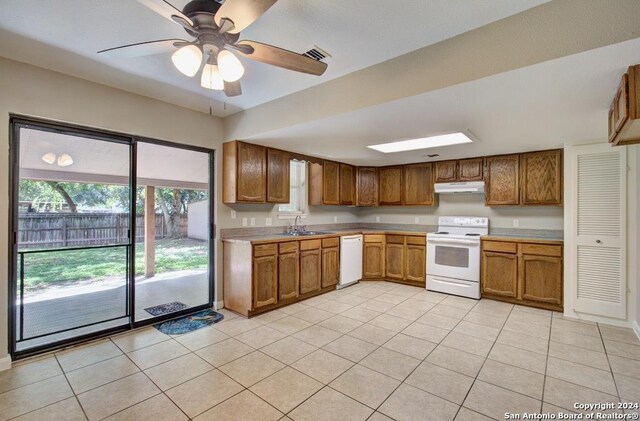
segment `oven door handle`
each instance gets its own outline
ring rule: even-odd
[[[440,244],[462,245],[470,245],[475,246],[479,245],[479,242],[474,241],[470,240],[454,239],[427,239],[427,243]]]

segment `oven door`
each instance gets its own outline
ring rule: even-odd
[[[475,240],[440,238],[427,238],[427,266],[426,270],[428,275],[439,276],[476,282],[479,282],[480,274],[480,242]]]

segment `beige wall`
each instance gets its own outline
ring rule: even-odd
[[[9,113],[23,114],[154,138],[212,148],[216,148],[222,140],[222,123],[220,119],[134,94],[9,60],[0,58],[0,149],[0,229],[0,359],[6,354],[8,347],[7,321],[8,285],[8,271],[6,263],[9,259],[7,246],[8,232],[8,183]]]
[[[490,227],[497,228],[512,228],[514,219],[518,220],[519,228],[563,230],[563,209],[559,207],[484,207],[484,196],[475,194],[471,195],[445,195],[439,194],[439,206],[431,208],[424,207],[412,208],[401,208],[385,207],[360,210],[359,214],[361,222],[375,222],[378,215],[381,223],[397,223],[414,224],[416,216],[419,224],[437,225],[438,216],[477,216],[490,218]]]

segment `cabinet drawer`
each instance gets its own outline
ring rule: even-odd
[[[426,236],[406,236],[406,244],[409,245],[426,245]]]
[[[273,255],[277,254],[277,244],[265,244],[261,245],[258,245],[254,246],[253,251],[254,257],[259,257],[264,256]]]
[[[562,246],[556,245],[530,244],[521,244],[521,248],[522,254],[526,254],[557,257],[562,257]]]
[[[326,238],[322,239],[322,246],[323,248],[336,247],[339,245],[339,240],[337,237],[333,237],[331,238]]]
[[[301,251],[308,250],[320,249],[321,247],[321,240],[319,239],[316,239],[312,240],[306,240],[300,241],[300,249]]]
[[[489,251],[511,253],[517,253],[517,245],[516,243],[496,241],[482,241],[482,249],[485,251]]]
[[[386,242],[392,244],[404,244],[404,236],[400,235],[387,235],[386,238]]]
[[[385,241],[385,235],[371,234],[367,234],[369,235],[364,235],[364,242],[367,243],[371,242],[372,243],[381,243]]]
[[[298,250],[298,243],[297,241],[281,243],[279,243],[279,253],[282,254],[290,253],[299,251]]]

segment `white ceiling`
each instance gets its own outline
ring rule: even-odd
[[[526,151],[562,147],[564,143],[607,139],[607,111],[621,76],[631,64],[640,63],[640,38],[513,71],[352,112],[255,136],[249,141],[325,158],[361,165],[385,165]],[[368,149],[367,145],[465,130],[469,130],[479,139],[478,143],[387,154]],[[425,155],[438,152],[439,157],[430,159]]]
[[[168,55],[123,59],[108,59],[95,54],[99,50],[120,45],[151,40],[186,36],[184,30],[133,0],[1,0],[0,5],[0,55],[83,78],[204,112],[211,106],[214,115],[225,116],[307,88],[460,34],[544,3],[549,0],[377,0],[355,1],[331,0],[280,0],[258,21],[242,33],[241,39],[253,39],[302,53],[317,44],[333,56],[328,60],[329,68],[323,77],[304,75],[244,59],[246,73],[242,80],[244,95],[228,99],[222,94],[200,88],[197,78],[190,79],[182,75],[172,66]],[[188,0],[173,0],[174,5],[181,9]]]

